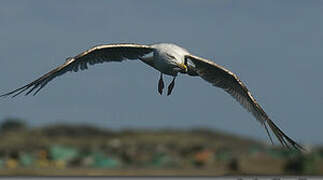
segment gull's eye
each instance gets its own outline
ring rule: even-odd
[[[175,56],[171,55],[167,53],[166,54],[167,56],[173,59],[176,59]]]

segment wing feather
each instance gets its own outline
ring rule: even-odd
[[[48,82],[57,77],[69,71],[73,71],[76,72],[80,70],[88,69],[88,65],[92,65],[105,62],[109,62],[113,61],[120,62],[126,59],[137,59],[147,54],[151,53],[154,49],[148,45],[132,44],[108,44],[106,45],[102,45],[96,46],[85,51],[79,54],[74,57],[67,58],[66,62],[60,66],[52,70],[39,78],[28,84],[24,86],[2,95],[0,97],[10,96],[14,97],[26,91],[28,92],[24,95],[27,95],[33,92],[33,95],[36,95]]]
[[[250,91],[248,90],[246,86],[238,77],[238,76],[233,73],[225,68],[217,64],[212,61],[199,57],[192,55],[187,55],[186,58],[190,59],[195,65],[194,69],[200,77],[215,86],[223,89],[233,97],[245,108],[254,115],[259,122],[265,126],[268,135],[271,141],[272,141],[266,125],[267,123],[277,138],[283,146],[290,147],[290,145],[296,149],[303,149],[302,147],[290,138],[279,129],[268,116],[252,95]]]

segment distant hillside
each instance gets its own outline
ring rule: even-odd
[[[68,125],[61,124],[57,125],[33,128],[28,128],[24,126],[18,126],[20,127],[1,131],[0,143],[0,147],[6,147],[6,149],[28,147],[28,149],[32,149],[34,147],[46,146],[53,143],[60,143],[78,146],[83,146],[101,144],[114,139],[118,139],[126,144],[131,142],[155,144],[172,143],[176,144],[178,146],[182,146],[196,144],[204,144],[208,147],[216,148],[223,147],[229,147],[233,149],[239,149],[240,152],[245,150],[252,145],[254,146],[263,147],[264,145],[257,141],[218,131],[214,131],[206,129],[194,129],[188,130],[166,129],[130,129],[118,131],[114,131],[86,125]]]
[[[0,134],[0,175],[87,175],[91,174],[104,175],[144,175],[217,175],[248,174],[273,174],[296,175],[301,174],[318,175],[323,173],[323,148],[315,148],[305,153],[284,149],[279,146],[266,146],[261,142],[232,134],[202,128],[189,130],[169,129],[129,129],[117,131],[84,125],[66,125],[62,124],[31,128],[20,120],[10,119],[2,123]]]

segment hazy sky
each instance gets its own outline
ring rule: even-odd
[[[236,73],[249,89],[273,121],[290,136],[300,143],[323,143],[322,125],[323,86],[322,80],[323,54],[323,1],[232,1],[228,0],[208,1],[173,1],[131,1],[66,1],[9,1],[1,1],[0,12],[0,94],[4,93],[26,84],[64,62],[66,57],[73,56],[97,44],[126,42],[150,44],[160,42],[171,42],[183,46],[192,53],[212,60]],[[109,128],[162,128],[166,127],[179,128],[208,127],[268,141],[265,131],[255,118],[244,109],[232,98],[222,90],[214,87],[197,77],[193,78],[181,75],[177,79],[172,96],[160,96],[157,92],[157,84],[159,72],[138,61],[128,61],[123,63],[108,63],[92,66],[86,71],[65,74],[51,82],[36,96],[20,96],[14,99],[8,98],[0,99],[0,120],[9,117],[24,118],[30,125],[44,125],[64,122],[74,124],[83,123]],[[168,85],[172,78],[168,77],[164,79]]]

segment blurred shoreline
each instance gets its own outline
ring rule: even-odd
[[[0,175],[44,175],[48,176],[63,175],[69,176],[82,175],[93,175],[152,176],[173,176],[177,175],[184,176],[254,175],[323,175],[323,146],[316,146],[303,153],[292,150],[283,149],[279,146],[271,146],[258,141],[223,132],[200,128],[188,130],[166,129],[126,129],[119,131],[111,130],[85,125],[66,125],[62,124],[30,128],[23,120],[15,119],[7,119],[0,125]]]

